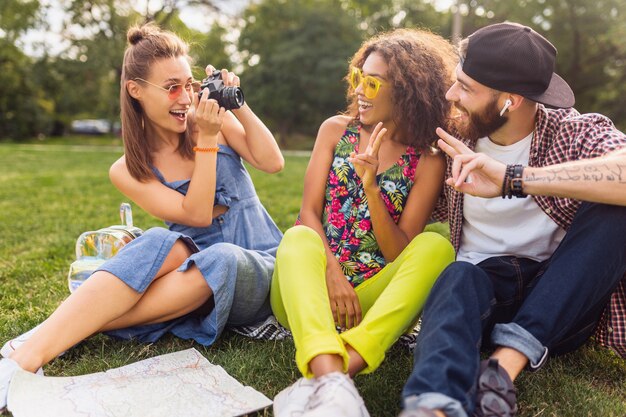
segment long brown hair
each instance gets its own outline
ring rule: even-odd
[[[126,165],[132,177],[143,182],[154,177],[152,170],[152,143],[146,137],[144,112],[139,102],[130,95],[126,87],[127,81],[139,78],[147,78],[153,63],[163,58],[176,58],[182,56],[188,57],[189,46],[173,33],[161,29],[153,23],[149,23],[139,26],[133,26],[128,30],[127,35],[128,46],[125,51],[121,78],[120,101],[122,134]],[[184,158],[193,158],[191,130],[189,125],[187,131],[180,135],[178,151]]]
[[[404,144],[413,146],[420,151],[425,151],[430,147],[436,138],[435,128],[448,126],[450,113],[450,104],[444,97],[453,81],[454,69],[458,61],[456,52],[452,44],[440,36],[421,29],[398,29],[393,31],[380,34],[364,42],[360,48],[351,59],[350,66],[361,68],[369,55],[375,52],[381,55],[389,67],[387,75],[392,89],[392,100],[394,111],[393,121],[398,127],[399,134],[397,140]],[[357,98],[350,86],[346,94],[349,104],[346,113],[354,117],[358,116]]]

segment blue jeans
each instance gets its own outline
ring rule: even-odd
[[[413,370],[403,390],[404,407],[410,409],[422,406],[433,409],[442,409],[449,417],[466,416],[474,411],[481,346],[502,346],[514,348],[528,356],[530,367],[536,369],[542,365],[548,354],[559,354],[574,350],[593,334],[596,325],[614,289],[626,271],[626,207],[587,203],[582,203],[564,239],[550,258],[542,262],[511,256],[490,258],[476,265],[464,262],[454,262],[439,276],[425,305],[422,317],[422,327],[417,340]]]

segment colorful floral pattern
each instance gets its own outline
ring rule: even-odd
[[[374,234],[366,197],[361,181],[352,165],[347,159],[352,151],[358,152],[361,122],[355,121],[350,123],[335,149],[334,158],[328,177],[322,221],[330,248],[338,259],[346,276],[351,283],[355,287],[374,275],[385,266],[385,260],[379,248]],[[409,146],[396,163],[377,177],[382,197],[393,220],[397,223],[406,203],[409,192],[414,182],[416,166],[419,160],[419,155],[414,148]]]

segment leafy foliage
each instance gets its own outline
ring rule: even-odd
[[[440,10],[435,0],[256,0],[250,2],[240,18],[222,13],[228,0],[168,0],[147,3],[143,11],[131,0],[59,0],[65,24],[59,34],[65,42],[61,53],[49,54],[44,40],[39,49],[42,53],[34,58],[23,51],[24,35],[31,29],[50,30],[45,18],[51,11],[50,3],[37,0],[2,0],[0,4],[0,79],[3,89],[0,99],[0,137],[20,140],[37,135],[64,134],[73,118],[101,118],[118,121],[119,78],[126,31],[131,24],[153,21],[179,34],[192,45],[191,54],[195,59],[194,77],[203,78],[207,63],[219,68],[232,68],[241,76],[246,97],[258,114],[278,134],[284,145],[288,138],[310,138],[324,119],[344,109],[346,85],[343,81],[348,60],[365,37],[397,27],[424,27],[449,37],[454,9]],[[509,20],[530,25],[548,38],[558,49],[557,70],[572,86],[577,98],[576,108],[583,112],[600,112],[612,118],[620,128],[626,129],[626,29],[626,0],[519,0],[458,0],[464,37],[483,25]],[[202,31],[190,28],[179,18],[182,10],[192,10],[215,17],[212,24]],[[301,148],[311,147],[302,140]]]
[[[413,27],[428,28],[444,36],[449,36],[449,13],[445,11],[438,11],[435,7],[435,2],[431,1],[397,0],[343,0],[344,6],[353,13],[360,22],[359,27],[365,31],[368,36],[384,31],[400,27]]]
[[[195,40],[191,42],[191,53],[194,57],[198,68],[196,68],[196,77],[200,79],[206,76],[204,70],[205,66],[210,64],[217,69],[234,69],[234,64],[225,49],[226,45],[226,37],[229,30],[216,21],[211,27],[207,34],[202,34],[198,33]]]
[[[245,58],[243,78],[249,100],[271,127],[279,132],[282,140],[295,130],[310,133],[314,132],[322,121],[345,107],[344,91],[346,85],[341,81],[347,70],[347,61],[361,42],[361,33],[353,16],[346,11],[337,0],[267,0],[257,4],[252,4],[244,13],[245,24],[239,40],[239,48]]]
[[[0,4],[0,39],[4,38],[8,43],[13,44],[18,40],[19,36],[24,34],[30,28],[43,24],[40,14],[41,5],[39,0],[3,0]]]
[[[0,85],[2,85],[2,92],[0,96],[0,137],[26,137],[35,135],[40,132],[48,129],[51,122],[52,114],[54,110],[54,103],[40,90],[32,77],[34,73],[31,68],[30,59],[5,39],[0,39]]]

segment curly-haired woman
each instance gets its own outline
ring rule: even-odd
[[[448,125],[450,108],[444,94],[450,85],[456,58],[452,46],[443,38],[425,31],[404,29],[380,35],[365,42],[352,59],[348,75],[350,106],[345,114],[331,117],[321,125],[305,177],[304,192],[298,225],[287,231],[279,247],[271,289],[272,308],[280,323],[291,329],[295,340],[297,365],[304,377],[280,393],[274,401],[275,416],[367,416],[368,412],[351,379],[355,374],[372,372],[382,363],[386,351],[401,334],[412,327],[437,276],[455,257],[449,242],[438,234],[423,231],[441,191],[445,164],[443,157],[431,150],[436,127]],[[344,331],[338,334],[336,325]]]

